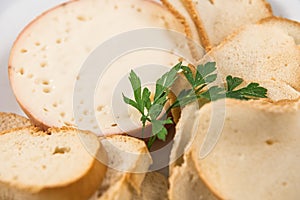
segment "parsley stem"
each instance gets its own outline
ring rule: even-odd
[[[144,138],[145,127],[145,123],[143,123],[142,132],[142,138]]]
[[[151,137],[150,138],[147,145],[149,150],[150,148],[151,150],[151,148],[157,137],[158,136],[154,135]]]
[[[178,107],[176,104],[178,104],[177,101],[178,103],[177,99],[167,110],[164,115],[165,118],[168,114],[169,114],[172,109]]]

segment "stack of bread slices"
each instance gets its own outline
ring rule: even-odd
[[[300,57],[300,23],[286,19],[271,16],[260,20],[255,23],[245,25],[234,31],[219,42],[213,34],[208,34],[216,46],[210,47],[205,56],[199,60],[199,64],[216,61],[218,73],[224,83],[227,75],[242,77],[247,83],[256,82],[268,89],[268,100],[258,100],[244,101],[229,99],[221,100],[201,106],[195,103],[186,107],[181,111],[174,111],[173,114],[180,119],[177,125],[173,148],[170,157],[174,162],[170,164],[170,188],[168,194],[170,199],[202,199],[206,200],[221,199],[260,199],[269,200],[298,199],[300,195],[299,189],[300,177],[296,172],[300,170],[300,137],[299,133],[300,111],[299,103]],[[173,87],[175,92],[189,87],[187,81],[179,77]],[[210,9],[218,9],[219,1],[206,1]],[[203,11],[199,14],[205,16],[207,12]],[[211,138],[211,134],[219,137]],[[199,0],[198,8],[202,5]],[[230,23],[225,20],[224,24]],[[220,25],[217,22],[214,26]]]
[[[12,47],[8,69],[12,89],[19,104],[28,118],[9,113],[0,113],[0,200],[55,200],[86,200],[90,199],[107,200],[148,200],[181,199],[191,200],[198,199],[267,200],[298,199],[300,195],[299,187],[300,179],[300,134],[300,23],[286,19],[273,16],[271,6],[264,0],[163,0],[159,2],[154,0],[74,0],[60,5],[44,13],[33,21],[22,31]],[[131,117],[130,113],[123,113],[115,117],[113,103],[115,85],[135,66],[155,63],[171,67],[181,59],[176,51],[183,51],[198,64],[215,61],[221,81],[225,81],[226,76],[230,75],[243,78],[246,83],[256,82],[268,89],[268,99],[246,101],[227,99],[201,105],[194,103],[182,109],[172,110],[174,121],[178,121],[170,157],[169,175],[163,175],[157,172],[148,172],[153,161],[150,153],[144,141],[127,135],[138,130],[133,128],[124,132],[117,123]],[[81,78],[81,67],[94,51],[115,36],[133,32],[139,30],[170,30],[168,34],[163,34],[163,39],[177,47],[169,51],[155,51],[148,48],[144,51],[134,51],[112,64],[96,87],[93,104],[84,94],[85,87],[76,89],[76,84]],[[174,94],[169,101],[174,101],[179,91],[190,86],[179,74],[172,88]],[[211,150],[203,156],[203,150],[208,143],[207,137],[217,131],[220,136]],[[105,55],[111,47],[118,50],[124,48],[111,41],[100,60],[104,60],[112,55]],[[127,47],[139,40],[128,36]],[[184,41],[179,37],[172,37],[174,32],[188,38]],[[221,124],[212,123],[216,115]],[[153,41],[155,45],[162,41]]]

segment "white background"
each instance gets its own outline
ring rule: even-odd
[[[67,1],[65,0],[0,0],[0,111],[5,112],[12,112],[16,113],[23,114],[15,100],[9,85],[7,67],[9,53],[13,43],[19,32],[33,19],[44,11],[58,4]],[[272,6],[275,15],[281,16],[295,20],[300,22],[300,0],[269,0]]]

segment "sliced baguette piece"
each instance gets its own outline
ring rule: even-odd
[[[298,173],[300,169],[300,137],[299,133],[300,127],[300,100],[272,103],[260,101],[240,101],[231,99],[227,99],[225,103],[226,109],[225,119],[220,137],[215,147],[206,158],[200,158],[200,150],[209,128],[212,112],[218,112],[212,109],[212,103],[207,104],[199,111],[199,118],[200,122],[198,127],[197,134],[189,150],[186,154],[190,154],[195,164],[199,176],[205,184],[218,199],[247,200],[259,199],[270,200],[296,199],[300,196],[299,188],[300,174]]]
[[[168,182],[167,178],[163,175],[157,172],[148,172],[146,175],[144,180],[141,186],[141,190],[140,194],[139,194],[135,192],[134,191],[133,200],[168,200],[168,194],[167,196],[168,186]]]
[[[25,28],[16,41],[12,49],[9,64],[10,81],[15,95],[23,110],[36,125],[45,128],[52,127],[73,126],[100,134],[99,126],[103,135],[125,133],[118,125],[116,118],[121,121],[128,118],[130,114],[127,109],[118,116],[114,116],[111,104],[113,95],[118,83],[134,67],[148,64],[161,65],[171,67],[177,63],[180,56],[175,55],[173,51],[183,50],[188,49],[186,42],[180,37],[171,37],[167,34],[161,34],[164,41],[153,41],[155,45],[166,42],[173,44],[175,48],[170,52],[154,50],[135,51],[116,60],[111,64],[99,81],[99,85],[95,85],[95,101],[92,106],[84,93],[86,89],[81,89],[80,98],[73,100],[75,83],[83,78],[79,74],[82,65],[95,48],[117,35],[138,29],[155,28],[174,31],[185,37],[185,28],[177,18],[158,2],[149,0],[129,0],[125,1],[113,0],[108,1],[98,0],[81,0],[68,2],[50,10],[40,16]],[[134,43],[136,38],[132,37],[125,40]],[[103,58],[107,58],[107,51],[103,51]],[[125,107],[126,105],[122,100],[122,104],[116,107]],[[81,104],[77,106],[73,104],[76,100]],[[74,112],[80,115],[75,117]],[[78,126],[79,122],[83,126]],[[97,59],[101,60],[101,56]]]
[[[106,166],[98,161],[97,158],[105,159],[106,154],[98,139],[94,134],[69,128],[58,129],[54,128],[49,129],[48,132],[44,132],[34,127],[25,127],[27,128],[14,129],[0,135],[0,164],[0,199],[29,200],[51,200],[55,199],[68,200],[82,200],[90,198],[101,184],[106,171]]]
[[[243,28],[238,32],[230,36],[218,46],[214,48],[209,52],[200,60],[200,64],[204,64],[208,62],[216,62],[217,66],[217,72],[220,77],[222,82],[225,82],[226,76],[231,75],[245,79],[245,83],[256,82],[269,90],[267,96],[273,101],[277,101],[287,99],[296,99],[299,97],[300,81],[300,51],[299,46],[300,36],[300,24],[291,20],[275,17],[271,17],[256,24],[247,26]],[[183,75],[179,73],[179,78],[177,78],[172,88],[175,95],[171,96],[171,101],[175,101],[177,96],[181,90],[191,88]],[[172,110],[173,117],[178,120],[180,115],[180,109]]]
[[[232,35],[215,48],[208,52],[200,62],[201,63],[205,63],[209,61],[213,61],[217,63],[218,74],[224,79],[228,75],[237,76],[249,81],[254,81],[258,82],[263,81],[280,81],[284,82],[297,90],[300,90],[300,50],[299,45],[300,23],[286,19],[272,17],[255,24],[246,26],[236,33]]]
[[[122,199],[131,200],[153,200],[151,199],[160,200],[167,200],[168,198],[167,194],[168,188],[168,183],[167,178],[163,175],[159,173],[155,172],[148,172],[145,176],[143,181],[141,185],[140,186],[140,191],[138,191],[132,187],[130,183],[130,179],[129,178],[124,176],[120,179],[114,182],[110,182],[109,188],[107,192],[105,192],[102,196],[98,197],[98,200],[104,200],[102,199],[113,200],[124,200]]]
[[[189,105],[188,105],[182,110],[180,119],[176,126],[176,133],[173,140],[174,142],[171,150],[170,157],[169,171],[170,175],[173,173],[173,168],[182,164],[183,162],[183,156],[186,151],[185,150],[187,147],[189,143],[195,136],[195,132],[192,131],[195,126],[195,122],[199,120],[195,119],[198,115],[197,116],[197,112],[199,112],[199,107],[198,103],[193,103]],[[193,119],[195,120],[190,120]]]
[[[196,132],[195,131],[196,127],[205,120],[202,115],[199,114],[203,108],[199,110],[200,105],[196,104],[192,104],[185,107],[181,112],[181,116],[179,122],[176,126],[176,134],[174,138],[174,144],[171,151],[170,160],[170,164],[169,168],[170,172],[170,188],[182,187],[183,183],[180,180],[184,181],[185,175],[185,165],[190,161],[186,161],[183,155],[188,152],[191,145],[190,143],[194,140]],[[282,102],[299,99],[299,92],[292,88],[288,85],[284,83],[280,82],[270,81],[264,81],[260,83],[263,87],[268,88],[268,96],[272,101],[275,104]],[[198,196],[197,191],[201,190],[201,195],[207,189],[196,189],[193,194],[189,191],[187,191],[188,195],[194,195]],[[169,193],[172,197],[169,196],[171,200],[172,198],[176,199],[176,189],[170,189]],[[214,195],[207,193],[207,195],[204,195],[203,199],[215,199]],[[206,183],[204,183],[197,183],[202,185]],[[202,144],[197,144],[200,146]]]
[[[0,112],[0,132],[6,131],[10,129],[22,127],[29,126],[31,125],[30,120],[22,116],[12,113],[8,113]]]
[[[102,193],[98,193],[97,198],[97,200],[115,200],[128,199],[128,200],[132,199],[133,194],[133,190],[130,185],[129,182],[128,178],[125,176],[124,176],[119,179],[119,180],[115,182],[111,182],[111,183],[108,187],[110,188],[104,191],[106,192]],[[107,179],[106,177],[105,179]]]
[[[199,111],[203,105],[197,102],[187,106],[178,112],[172,112],[174,118],[180,119],[176,126],[176,133],[174,139],[174,144],[173,144],[170,156],[170,160],[169,171],[171,175],[174,167],[183,164],[183,156],[189,147],[189,143],[192,141],[195,136],[195,132],[193,130],[196,128],[197,124],[196,122],[199,122],[199,114],[198,116]],[[260,85],[268,89],[267,95],[269,99],[267,101],[273,102],[277,102],[289,100],[295,100],[300,98],[300,93],[288,85],[282,82],[269,81],[260,82]],[[245,83],[242,85],[244,86],[247,84]]]
[[[264,18],[272,16],[272,10],[270,4],[263,0],[195,0],[182,0],[185,4],[190,14],[193,18],[194,22],[198,28],[199,35],[200,35],[203,46],[208,50],[217,45],[221,42],[229,35],[230,35],[237,30],[242,26],[249,24],[255,23],[260,20]]]
[[[294,39],[296,44],[299,45],[300,43],[299,25],[299,22],[293,21],[288,21],[288,23],[287,24],[287,19],[281,17],[277,17],[273,16],[274,17],[263,18],[265,19],[260,20],[260,23],[271,26],[275,26],[279,27],[284,30]]]
[[[108,169],[103,182],[98,192],[98,200],[107,200],[132,199],[134,194],[140,194],[142,188],[141,186],[144,180],[147,171],[152,162],[152,159],[145,143],[141,140],[127,136],[117,135],[112,136],[99,138],[106,151],[109,152],[108,157],[108,164],[107,162]]]
[[[188,156],[186,154],[185,159],[185,160],[182,164],[177,166],[173,168],[172,173],[170,176],[169,181],[170,187],[168,191],[168,196],[169,200],[183,200],[181,199],[190,200],[196,199],[203,200],[215,200],[217,199],[213,194],[206,186],[203,181],[199,177],[196,169],[192,159]]]

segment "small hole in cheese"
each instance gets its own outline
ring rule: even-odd
[[[56,44],[61,44],[62,42],[62,40],[61,39],[57,39],[56,42]]]
[[[49,81],[47,80],[45,80],[41,82],[43,83],[41,84],[45,85],[49,85]]]
[[[63,112],[59,114],[61,115],[60,116],[63,118],[65,117],[65,113]]]
[[[24,75],[24,68],[21,68],[19,72],[21,75]]]
[[[102,105],[100,105],[97,107],[97,111],[100,112],[103,110],[104,106]]]
[[[26,49],[21,49],[20,52],[23,53],[27,53],[29,51]]]
[[[45,51],[47,48],[47,46],[43,46],[41,49],[41,51]]]
[[[27,78],[32,79],[33,78],[33,74],[29,74],[28,73]]]
[[[40,67],[43,68],[44,68],[48,65],[47,64],[46,62],[42,62],[41,64],[40,62]]]
[[[77,20],[82,21],[86,21],[87,20],[86,17],[85,17],[81,15],[79,15],[78,17],[77,15]]]
[[[51,90],[50,88],[45,88],[44,87],[43,92],[48,94],[49,92],[50,94]]]

